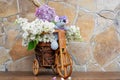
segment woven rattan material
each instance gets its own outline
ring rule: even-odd
[[[36,55],[35,53],[36,57],[37,61],[38,60],[40,67],[42,65],[43,66],[54,65],[55,58],[55,54],[53,50],[51,49],[50,44],[51,43],[44,43],[42,42],[38,44],[35,49]]]

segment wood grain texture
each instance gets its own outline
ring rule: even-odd
[[[51,79],[55,76],[57,75],[55,75],[51,72],[44,72],[38,73],[40,74],[36,77],[31,73],[33,72],[0,72],[0,80],[53,80]],[[120,80],[120,72],[73,72],[71,76],[72,78],[72,80]],[[60,78],[61,77],[57,76],[57,80],[60,80]]]

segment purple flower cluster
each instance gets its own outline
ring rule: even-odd
[[[43,5],[38,8],[37,9],[35,15],[37,17],[40,19],[49,21],[53,21],[54,20],[56,15],[55,10],[47,5]]]

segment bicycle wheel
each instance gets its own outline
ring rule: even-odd
[[[37,59],[34,59],[33,66],[33,73],[36,77],[38,75],[39,71],[39,63]]]
[[[57,60],[58,58],[57,63],[57,70],[60,76],[64,78],[65,79],[69,77],[71,75],[72,71],[72,60],[69,54],[68,53],[68,52],[64,53],[61,53],[63,55],[60,55],[60,53],[57,55]],[[63,63],[63,67],[62,65]],[[61,60],[61,58],[62,58],[62,59]]]

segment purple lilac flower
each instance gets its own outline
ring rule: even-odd
[[[37,9],[35,15],[37,17],[40,19],[46,20],[49,21],[53,21],[56,15],[55,10],[47,5],[43,5],[38,8]]]
[[[59,20],[59,16],[55,16],[55,17],[54,21],[57,22],[61,21]]]

